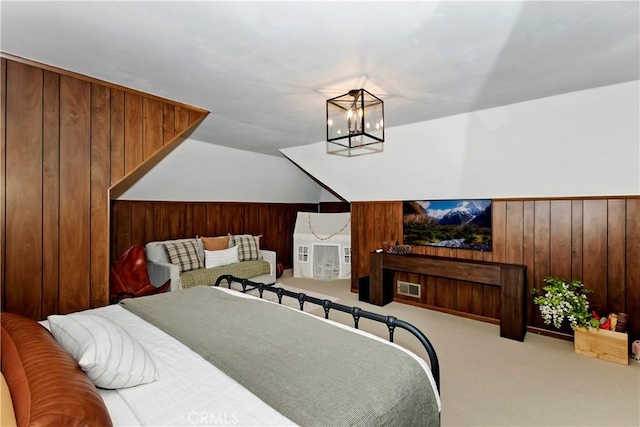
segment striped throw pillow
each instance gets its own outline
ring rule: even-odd
[[[187,240],[185,241],[169,243],[164,244],[168,257],[171,263],[180,267],[180,272],[183,272],[203,268],[203,262],[199,254],[198,246],[195,240]]]
[[[238,255],[238,246],[233,247],[228,249],[220,250],[212,250],[214,251],[205,250],[205,267],[210,268],[217,267],[239,262]]]
[[[243,235],[234,235],[233,237],[235,246],[239,247],[238,248],[238,257],[239,261],[262,260],[262,255],[259,246],[259,240],[260,236],[254,236],[247,234]]]
[[[97,387],[108,389],[126,388],[155,381],[159,378],[154,361],[142,345],[138,342],[123,328],[107,319],[97,315],[76,313],[67,315],[52,315],[48,317],[51,332],[56,340],[78,363],[82,369]]]

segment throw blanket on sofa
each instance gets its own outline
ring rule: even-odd
[[[270,274],[270,265],[268,261],[260,260],[245,261],[217,267],[192,270],[187,272],[181,273],[180,278],[183,289],[189,288],[200,285],[213,285],[220,276],[227,275],[231,275],[238,278],[245,279],[254,277],[266,274]]]
[[[286,417],[300,425],[364,426],[377,425],[409,426],[420,425],[439,425],[438,403],[427,374],[412,356],[388,345],[337,327],[321,320],[272,303],[230,295],[217,289],[199,286],[187,290],[121,301],[122,306],[171,335],[195,351]]]

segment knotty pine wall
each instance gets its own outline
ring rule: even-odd
[[[136,244],[144,246],[146,242],[197,236],[220,236],[228,233],[262,235],[259,247],[276,251],[278,260],[287,269],[293,265],[292,258],[293,234],[297,212],[318,212],[318,204],[206,202],[159,202],[115,200],[112,204],[111,238],[112,258],[116,257],[132,245]]]
[[[108,304],[109,228],[109,189],[203,119],[208,112],[55,68],[3,54],[2,60],[0,114],[1,125],[0,206],[2,215],[0,264],[1,298],[2,309],[37,319],[56,313],[66,313]]]
[[[600,313],[624,312],[629,315],[630,340],[640,338],[640,197],[608,198],[533,200],[494,200],[492,205],[493,219],[493,252],[485,252],[424,246],[414,248],[415,253],[527,265],[528,289],[543,287],[543,277],[558,276],[571,280],[582,280],[587,288],[595,291],[590,296],[591,306]],[[497,321],[499,317],[499,293],[497,289],[476,284],[398,272],[396,279],[422,284],[421,300],[397,296],[400,300],[428,307],[436,307],[444,311],[461,312],[480,319]],[[382,247],[383,240],[396,240],[402,243],[402,202],[351,203],[353,260],[351,290],[357,292],[359,277],[369,276],[369,252]],[[537,308],[529,297],[528,308],[528,326],[546,331],[554,331],[552,327],[544,325]]]

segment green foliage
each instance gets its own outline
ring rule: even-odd
[[[550,277],[546,277],[544,280],[546,284],[543,288],[544,293],[542,294],[535,288],[530,291],[534,297],[533,301],[539,307],[544,323],[548,325],[552,324],[559,329],[566,318],[573,330],[579,327],[599,327],[599,321],[593,317],[589,309],[589,303],[587,298],[587,294],[593,292],[583,287],[583,282],[576,280],[569,282],[562,278]]]

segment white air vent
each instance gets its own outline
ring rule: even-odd
[[[416,298],[420,298],[421,294],[421,286],[418,284],[402,281],[397,281],[397,294]]]

